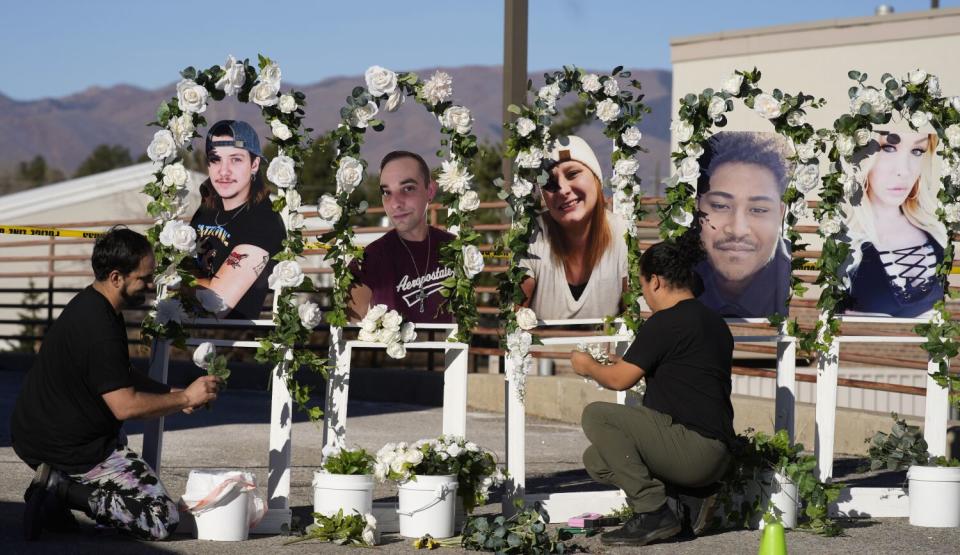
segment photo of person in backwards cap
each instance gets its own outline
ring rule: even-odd
[[[642,407],[595,401],[584,408],[581,419],[584,433],[591,444],[582,455],[585,468],[594,481],[622,488],[635,515],[620,528],[603,534],[600,541],[606,545],[644,545],[655,540],[670,538],[684,530],[698,536],[710,521],[716,502],[717,484],[733,458],[729,450],[735,439],[731,395],[731,369],[734,343],[729,329],[721,316],[696,299],[703,285],[693,268],[704,255],[695,229],[675,241],[661,242],[644,251],[640,263],[640,281],[645,298],[653,314],[642,324],[623,358],[603,366],[586,353],[574,352],[570,361],[575,371],[609,389],[621,391],[631,388],[643,377],[647,382]],[[677,513],[667,504],[668,491],[679,500]]]
[[[703,169],[698,184],[698,204],[702,227],[701,236],[708,258],[696,268],[705,282],[705,292],[700,298],[701,302],[726,317],[768,317],[774,314],[787,314],[790,290],[791,250],[781,234],[786,207],[781,199],[791,175],[786,139],[776,133],[723,132],[710,137],[699,162]]]
[[[528,257],[518,261],[529,276],[520,284],[527,299],[525,303],[542,319],[601,318],[621,313],[621,295],[627,287],[627,250],[624,238],[625,228],[621,220],[606,209],[602,183],[603,176],[598,159],[586,141],[576,135],[556,139],[548,156],[550,178],[540,189],[545,210],[538,222],[538,229],[532,234]]]
[[[198,298],[207,309],[222,317],[241,319],[259,319],[268,290],[268,278],[276,262],[271,258],[281,250],[286,231],[280,215],[273,211],[267,187],[260,171],[263,158],[258,137],[252,126],[243,121],[223,120],[214,124],[206,135],[206,150],[208,178],[201,186],[202,203],[189,224],[197,231]]]
[[[418,323],[451,323],[455,320],[445,305],[445,299],[441,294],[442,282],[454,273],[453,269],[443,266],[440,261],[440,246],[453,239],[453,235],[427,223],[427,209],[437,192],[438,186],[423,158],[418,154],[407,151],[392,151],[383,158],[380,165],[380,188],[385,213],[394,228],[365,247],[362,261],[355,261],[349,266],[354,276],[347,316],[353,321],[360,321],[372,306],[385,305],[388,310],[398,310],[404,321]]]

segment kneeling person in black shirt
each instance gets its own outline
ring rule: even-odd
[[[627,390],[645,376],[647,387],[642,406],[635,407],[602,402],[590,403],[582,413],[582,427],[591,444],[583,456],[586,471],[597,481],[622,488],[635,515],[622,528],[603,534],[602,543],[610,545],[640,545],[679,534],[682,523],[666,504],[666,488],[685,488],[680,498],[693,533],[700,534],[710,517],[715,499],[711,487],[722,477],[731,459],[728,447],[734,439],[732,405],[730,399],[733,338],[722,318],[695,299],[703,284],[692,268],[703,255],[699,240],[694,233],[685,234],[681,243],[664,242],[651,247],[642,256],[640,265],[642,292],[654,314],[641,326],[634,341],[622,359],[605,367],[585,353],[574,353],[572,362],[575,372],[613,390]]]

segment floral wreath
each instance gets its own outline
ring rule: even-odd
[[[483,270],[484,262],[479,248],[480,236],[470,225],[475,209],[479,208],[480,201],[467,166],[477,151],[477,137],[471,133],[473,119],[469,109],[450,102],[453,92],[452,77],[438,70],[428,81],[421,81],[416,74],[407,72],[396,73],[386,68],[372,65],[365,73],[366,87],[355,87],[341,111],[342,124],[330,134],[337,154],[333,162],[337,181],[336,195],[323,195],[317,204],[320,217],[335,223],[332,231],[321,237],[320,241],[329,245],[326,257],[333,267],[335,280],[332,308],[325,317],[332,326],[342,327],[347,324],[346,307],[353,276],[348,267],[352,260],[363,258],[363,248],[354,244],[354,233],[350,224],[350,216],[366,211],[366,204],[351,197],[352,193],[363,182],[366,164],[359,153],[367,128],[382,132],[384,121],[375,118],[382,105],[388,112],[396,111],[408,95],[438,118],[444,138],[438,156],[446,155],[438,181],[440,193],[436,199],[448,209],[447,222],[448,230],[456,237],[440,247],[440,264],[454,269],[454,275],[443,281],[441,291],[457,321],[457,334],[451,340],[468,342],[478,319],[473,280]]]
[[[296,190],[298,169],[302,166],[306,136],[302,131],[304,93],[296,91],[281,93],[281,70],[276,63],[261,55],[258,59],[259,72],[246,59],[241,62],[230,55],[223,67],[215,66],[201,71],[189,66],[181,72],[182,79],[177,85],[177,95],[157,108],[157,120],[148,124],[160,127],[146,151],[157,169],[152,180],[143,191],[152,198],[146,210],[157,221],[146,233],[153,246],[157,263],[157,301],[143,321],[144,336],[170,339],[175,346],[185,349],[187,336],[183,324],[188,312],[195,316],[208,315],[217,309],[209,302],[181,294],[180,284],[196,285],[195,278],[183,262],[196,254],[196,234],[194,229],[179,219],[186,207],[189,176],[181,158],[181,149],[192,150],[192,139],[200,136],[195,130],[208,124],[203,116],[209,100],[218,101],[234,94],[240,102],[251,102],[260,106],[265,121],[270,125],[278,154],[269,164],[265,177],[280,190],[272,208],[281,215],[286,231],[283,250],[272,258],[278,261],[269,279],[269,286],[279,295],[272,332],[261,340],[256,357],[258,361],[272,363],[283,373],[293,398],[315,421],[323,415],[320,407],[307,408],[311,387],[300,385],[295,376],[301,367],[325,374],[324,361],[311,352],[293,346],[306,344],[311,331],[320,321],[319,307],[311,302],[298,302],[295,293],[315,291],[311,280],[304,275],[297,261],[303,250],[302,228],[305,220],[299,212],[300,196]]]
[[[631,73],[618,66],[607,76],[601,76],[573,66],[566,67],[562,70],[545,75],[545,85],[539,89],[533,106],[510,106],[508,110],[519,117],[506,125],[509,135],[506,141],[507,155],[515,159],[513,182],[499,194],[512,210],[512,226],[498,247],[498,255],[510,257],[513,263],[499,276],[500,318],[506,333],[503,343],[512,361],[517,398],[523,401],[525,393],[525,379],[533,365],[529,347],[535,342],[529,331],[537,326],[537,316],[530,308],[515,309],[525,299],[520,285],[527,272],[515,262],[527,256],[531,236],[537,226],[538,199],[533,193],[535,184],[540,187],[547,182],[549,175],[543,164],[551,139],[549,132],[558,99],[569,92],[575,92],[586,106],[586,113],[593,113],[605,126],[604,134],[615,142],[612,154],[613,176],[610,181],[614,191],[614,213],[622,216],[627,228],[625,236],[628,253],[629,291],[624,294],[625,312],[620,316],[633,333],[642,322],[638,300],[643,294],[638,280],[640,251],[637,223],[646,215],[641,203],[640,180],[635,175],[640,167],[635,155],[645,150],[639,145],[642,135],[637,125],[649,108],[641,102],[643,95],[620,89],[618,77],[629,78]],[[638,92],[642,86],[636,79],[629,82]]]
[[[817,323],[814,348],[825,353],[840,329],[840,321],[836,316],[837,305],[845,298],[847,288],[841,271],[850,253],[850,244],[841,240],[847,231],[841,204],[860,188],[860,172],[855,160],[867,149],[874,124],[888,124],[893,114],[898,113],[916,130],[931,124],[940,139],[938,153],[943,161],[937,215],[948,233],[942,261],[935,270],[950,298],[948,278],[952,270],[954,254],[953,238],[960,230],[960,95],[949,98],[941,97],[939,78],[919,69],[898,80],[888,73],[882,76],[880,89],[866,84],[867,74],[852,70],[847,75],[857,83],[849,91],[851,112],[834,121],[833,146],[828,152],[831,170],[822,180],[821,200],[815,212],[824,246],[819,263],[820,271],[816,282],[822,289],[818,304],[821,314]],[[927,337],[923,347],[940,368],[930,376],[940,385],[948,389],[954,402],[960,405],[960,396],[956,392],[959,380],[948,373],[948,360],[960,350],[960,325],[952,320],[944,299],[936,303],[929,322],[915,326],[915,332]]]
[[[794,228],[799,218],[808,212],[805,195],[816,188],[821,180],[817,152],[825,150],[824,139],[806,120],[806,111],[822,107],[826,101],[801,93],[794,96],[775,89],[768,94],[757,86],[762,74],[755,67],[752,71],[737,70],[724,81],[720,90],[705,89],[699,95],[689,94],[680,99],[680,108],[673,129],[678,142],[678,150],[670,154],[674,164],[674,174],[667,181],[665,204],[659,208],[661,237],[665,239],[678,237],[691,228],[696,218],[696,187],[701,171],[699,160],[704,151],[703,145],[712,134],[713,127],[724,127],[727,122],[726,114],[734,109],[733,98],[739,98],[749,108],[772,123],[775,131],[789,141],[794,153],[787,158],[794,166],[794,172],[781,198],[788,208],[786,215],[786,237],[792,252],[805,251],[807,245],[801,242],[803,237]],[[787,323],[787,333],[800,339],[802,346],[809,336],[800,329],[799,322],[795,319]],[[791,272],[791,297],[801,295],[808,289],[801,279]],[[775,314],[768,319],[778,330],[787,319],[787,315]],[[793,258],[791,267],[795,270],[804,266],[805,258]]]

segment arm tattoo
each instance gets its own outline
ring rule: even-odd
[[[267,255],[264,255],[260,263],[256,265],[253,269],[255,273],[260,274],[265,268],[268,262],[269,258]]]
[[[248,254],[241,254],[235,251],[230,253],[225,261],[226,264],[235,269],[239,269],[241,265],[242,260],[248,257]]]

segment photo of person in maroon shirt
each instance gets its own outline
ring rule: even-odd
[[[385,156],[380,165],[380,188],[384,209],[393,229],[367,246],[362,260],[354,262],[351,266],[354,279],[347,313],[352,322],[363,318],[371,306],[382,304],[399,312],[405,321],[417,323],[452,323],[454,319],[441,296],[442,282],[454,274],[453,270],[440,264],[440,246],[453,239],[452,235],[427,223],[428,206],[436,194],[438,186],[423,158],[416,153],[405,151],[393,151]]]

